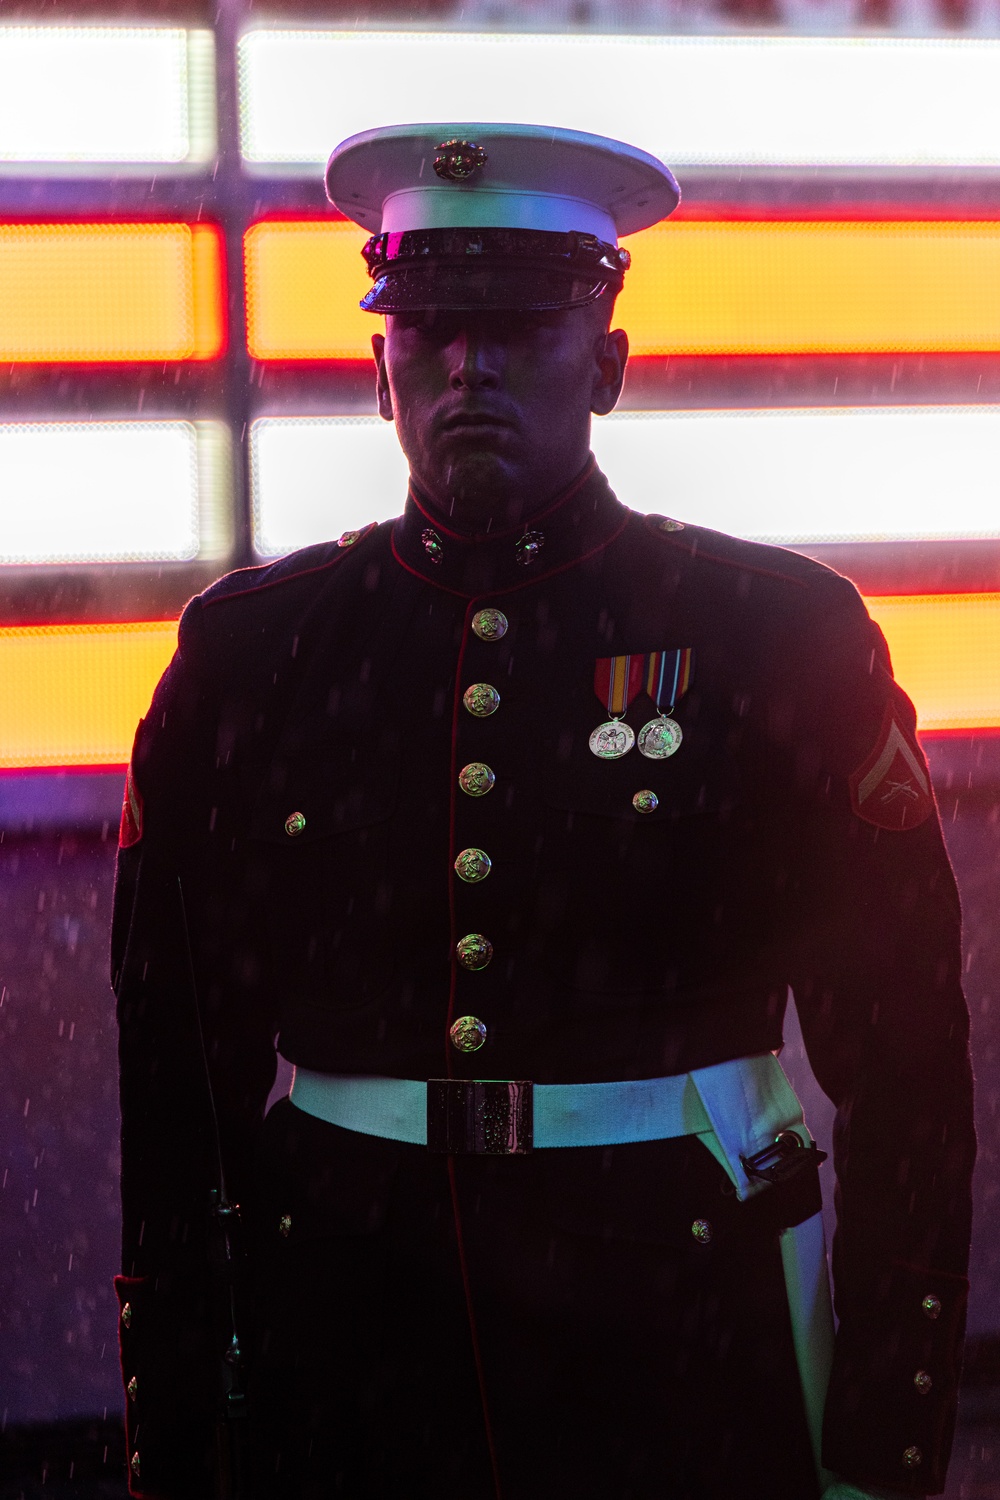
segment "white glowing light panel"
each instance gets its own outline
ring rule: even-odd
[[[1000,41],[866,38],[574,35],[256,29],[246,32],[240,42],[241,109],[244,158],[252,162],[317,166],[341,138],[392,121],[519,121],[571,127],[631,142],[675,165],[979,165],[1000,163]]]
[[[229,509],[231,459],[226,428],[217,422],[150,421],[142,422],[45,423],[0,425],[0,565],[176,561],[225,556],[230,544],[231,524]]]
[[[141,163],[175,165],[208,161],[215,152],[214,40],[211,32],[158,27],[40,26],[0,25],[0,164],[35,163]]]
[[[392,425],[377,417],[335,417],[331,418],[264,418],[253,423],[251,430],[251,473],[254,547],[260,556],[275,556],[399,514],[406,500],[408,469]]]
[[[623,413],[594,421],[593,450],[621,499],[634,509],[659,512],[746,538],[792,543],[971,538],[1000,536],[1000,471],[996,458],[1000,437],[1000,406],[937,408],[924,407]]]
[[[1000,536],[1000,406],[967,408],[893,408],[620,413],[593,422],[593,450],[620,499],[636,511],[660,513],[750,539],[802,545],[854,541],[980,538]],[[261,419],[252,430],[255,547],[265,557],[338,536],[342,531],[400,513],[406,494],[406,465],[392,427],[376,417]]]

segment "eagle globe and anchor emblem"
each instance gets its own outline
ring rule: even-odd
[[[440,143],[437,149],[439,153],[434,159],[433,168],[436,175],[444,181],[459,182],[466,182],[485,166],[488,160],[486,151],[476,143],[459,139],[453,139]]]

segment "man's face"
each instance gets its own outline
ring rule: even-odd
[[[445,514],[477,530],[517,524],[521,517],[542,506],[581,471],[588,456],[591,414],[611,411],[620,393],[628,345],[624,332],[607,332],[606,304],[552,312],[426,312],[388,316],[386,334],[373,337],[380,414],[394,423],[416,484]]]

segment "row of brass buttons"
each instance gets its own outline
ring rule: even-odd
[[[468,933],[456,943],[457,962],[468,971],[475,972],[487,967],[493,956],[493,944],[482,933]],[[463,1016],[452,1024],[449,1034],[452,1043],[460,1052],[471,1053],[485,1045],[487,1026],[476,1016]],[[480,884],[490,873],[492,862],[485,850],[472,846],[461,851],[456,858],[454,867],[459,879],[468,884]],[[473,717],[484,719],[493,715],[500,706],[500,694],[490,683],[478,682],[470,685],[463,694],[463,706]],[[498,641],[506,635],[509,625],[506,615],[498,609],[488,608],[476,611],[471,622],[472,632],[486,643]],[[495,774],[489,766],[481,762],[471,762],[458,774],[461,791],[472,797],[485,796],[495,785]]]
[[[931,1321],[938,1321],[942,1311],[942,1301],[933,1293],[928,1293],[921,1301],[920,1307],[925,1317]],[[904,1451],[902,1458],[903,1467],[911,1471],[920,1467],[923,1462],[923,1451],[916,1445],[910,1445]],[[913,1375],[913,1385],[920,1396],[927,1396],[933,1388],[933,1379],[928,1371],[921,1369]]]

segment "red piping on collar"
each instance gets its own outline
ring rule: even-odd
[[[418,571],[401,557],[397,549],[394,534],[391,541],[392,555],[403,569],[421,581],[457,598],[468,599],[484,599],[506,596],[552,578],[581,564],[603,550],[617,539],[628,525],[632,512],[625,508],[621,523],[613,532],[588,551],[532,578],[527,578],[522,582],[469,593],[452,588]]]

